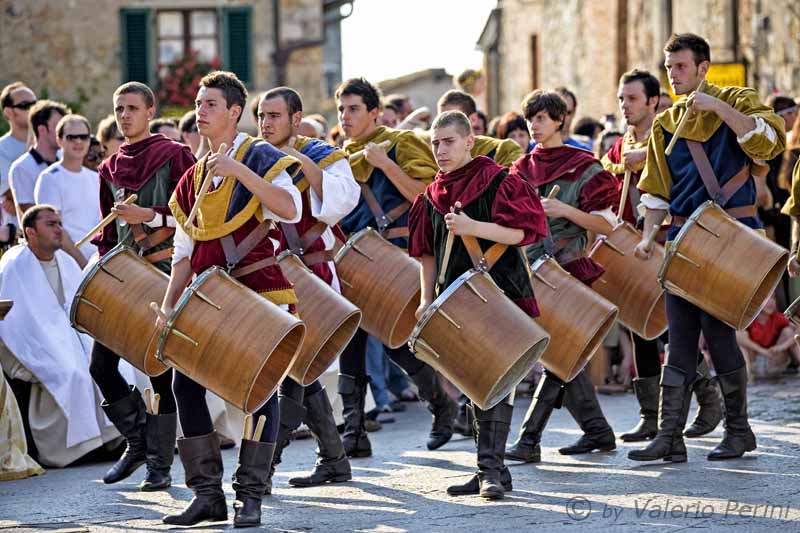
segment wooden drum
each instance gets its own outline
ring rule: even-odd
[[[118,245],[91,267],[79,286],[71,304],[70,319],[72,326],[79,331],[87,334],[149,376],[157,376],[169,369],[155,357],[159,333],[154,316],[148,305],[151,301],[161,302],[168,286],[168,276],[143,259],[129,247]]]
[[[157,355],[163,362],[179,371],[247,413],[252,413],[266,402],[286,376],[299,353],[305,334],[305,323],[232,278],[220,267],[212,267],[201,274],[182,294],[160,335]]]
[[[592,285],[592,289],[619,308],[618,321],[644,339],[651,340],[661,335],[668,327],[667,323],[665,301],[665,292],[658,280],[658,272],[664,256],[664,247],[654,243],[653,256],[646,262],[635,257],[634,249],[641,240],[641,233],[628,223],[621,223],[615,227],[611,234],[596,241],[589,255],[604,267],[605,273]]]
[[[659,280],[665,289],[685,299],[716,318],[736,329],[744,329],[753,321],[778,284],[788,261],[788,251],[733,218],[712,201],[707,201],[690,216],[667,251],[658,276]]]
[[[335,259],[343,295],[363,312],[361,328],[391,348],[397,348],[407,341],[416,324],[415,313],[420,297],[420,265],[403,250],[387,241],[374,229],[366,228],[353,235],[337,253]]]
[[[278,262],[285,276],[293,285],[298,298],[297,312],[306,324],[306,336],[297,359],[290,369],[289,376],[297,382],[305,386],[309,385],[319,378],[342,352],[355,334],[361,321],[361,311],[311,271],[298,256],[289,251],[285,251],[278,256]]]
[[[571,275],[549,256],[543,256],[532,265],[532,280],[534,291],[540,310],[540,316],[535,319],[551,336],[551,341],[541,358],[541,362],[547,369],[565,382],[572,381],[585,366],[600,345],[617,318],[618,308]]]
[[[414,329],[408,344],[418,358],[438,370],[452,382],[481,409],[490,409],[514,391],[519,382],[527,376],[548,345],[549,337],[546,331],[503,294],[488,274],[477,270],[470,270],[459,277],[429,306]]]

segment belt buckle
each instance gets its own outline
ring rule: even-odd
[[[232,263],[228,262],[226,264],[226,272],[227,274],[231,274],[231,272],[236,265]]]

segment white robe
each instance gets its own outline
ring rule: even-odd
[[[0,336],[17,361],[31,374],[34,382],[38,381],[54,399],[66,422],[65,449],[100,437],[111,424],[105,417],[98,416],[97,403],[100,395],[89,373],[90,356],[93,342],[91,338],[74,330],[69,324],[69,307],[83,275],[75,261],[62,250],[55,253],[61,275],[65,304],[61,306],[46,277],[39,261],[26,245],[18,245],[9,250],[0,260],[0,299],[14,300],[14,305],[0,325]]]

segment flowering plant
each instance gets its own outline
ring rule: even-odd
[[[199,61],[197,51],[192,51],[183,57],[163,66],[162,73],[158,86],[157,97],[161,106],[194,107],[194,102],[201,78],[209,72],[220,68],[220,60],[216,57],[210,62]]]

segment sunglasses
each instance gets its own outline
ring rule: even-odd
[[[31,108],[32,106],[36,104],[36,100],[32,100],[34,101],[25,101],[14,104],[11,104],[9,107],[18,109],[23,110],[27,110]]]
[[[77,141],[75,140],[88,141],[90,138],[90,134],[66,134],[65,137],[67,141]]]

